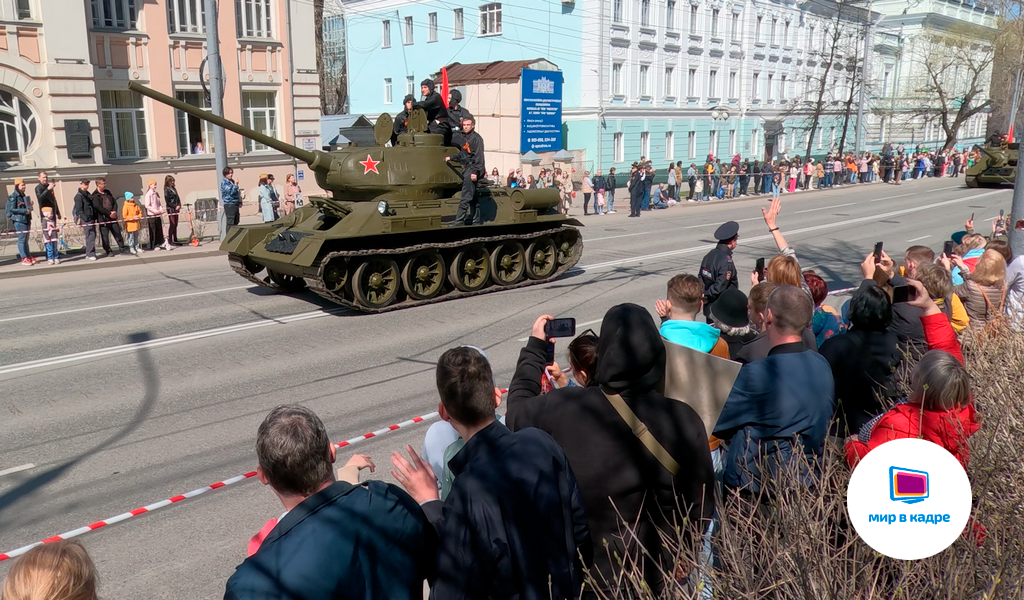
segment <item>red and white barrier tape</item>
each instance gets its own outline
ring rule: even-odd
[[[184,500],[252,478],[257,474],[255,470],[241,475],[220,481],[210,485],[151,504],[105,519],[90,524],[5,553],[0,553],[0,562],[19,556],[39,545],[70,539],[101,528],[177,503]],[[396,430],[435,419],[439,416],[437,411],[405,421],[335,444],[336,448],[345,448]]]
[[[143,221],[148,221],[152,219],[158,219],[171,213],[163,213],[162,215],[146,216],[135,219],[119,219],[103,221],[98,221],[88,224],[81,224],[70,221],[66,218],[56,223],[58,232],[64,228],[82,228],[88,225],[107,225],[115,223],[122,225],[132,222],[139,222],[141,227]],[[0,237],[5,236],[11,236],[28,233],[43,233],[46,229],[29,229],[31,230],[17,231],[0,232]],[[175,214],[180,217],[184,217],[187,221],[188,212],[183,211]]]

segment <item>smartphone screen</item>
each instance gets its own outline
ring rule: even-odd
[[[552,342],[548,344],[546,352],[546,364],[549,365],[553,364],[555,361],[555,344]]]
[[[999,216],[1000,218],[1004,217],[1005,212],[1004,209],[1000,209]]]
[[[950,241],[946,241],[944,244],[943,253],[947,257],[951,257],[953,253],[954,246],[954,242]]]
[[[545,324],[545,334],[548,338],[567,337],[571,337],[575,335],[576,327],[576,323],[574,318],[561,318],[559,319],[552,319]]]
[[[883,249],[883,242],[880,241],[875,244],[874,251],[874,258],[876,264],[881,262],[882,253]]]
[[[758,277],[758,281],[764,281],[765,258],[762,257],[757,259],[755,269]]]
[[[907,286],[895,286],[893,289],[892,303],[905,303],[914,298],[915,292],[914,288]]]

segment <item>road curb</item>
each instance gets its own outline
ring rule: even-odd
[[[131,260],[123,260],[111,261],[104,259],[93,261],[88,261],[84,259],[80,262],[65,265],[41,267],[37,265],[35,268],[0,273],[0,280],[37,276],[52,275],[56,274],[143,264],[148,264],[218,256],[227,256],[226,252],[217,249],[211,250],[177,254],[169,253],[156,256],[145,256],[135,257]]]

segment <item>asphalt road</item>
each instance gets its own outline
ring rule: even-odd
[[[755,259],[776,252],[760,214],[765,199],[745,199],[728,203],[687,204],[629,219],[623,214],[584,218],[585,251],[576,271],[550,284],[377,315],[330,312],[313,295],[285,296],[252,287],[231,272],[223,258],[208,258],[4,280],[0,286],[0,511],[0,553],[249,471],[255,466],[254,433],[263,416],[276,404],[300,402],[317,411],[337,442],[436,410],[434,363],[443,349],[468,342],[486,349],[500,383],[508,383],[523,340],[539,314],[575,317],[581,329],[596,328],[606,309],[620,302],[639,302],[652,310],[671,274],[695,272],[718,224],[728,219],[740,220],[740,245],[735,254],[745,290]],[[243,559],[248,538],[282,509],[271,492],[252,479],[81,536],[100,569],[104,599],[218,598],[235,566]],[[974,212],[980,231],[1012,200],[1010,191],[968,190],[960,178],[787,195],[779,224],[805,268],[815,268],[834,289],[856,285],[861,261],[879,239],[894,256],[915,242],[936,248]],[[420,448],[427,425],[419,425],[365,442],[357,450],[371,454],[380,467],[374,477],[388,479],[389,454],[408,443]],[[12,561],[0,562],[2,577]]]

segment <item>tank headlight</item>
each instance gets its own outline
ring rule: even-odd
[[[387,216],[389,213],[389,207],[388,202],[383,200],[378,203],[377,209],[381,216]]]

